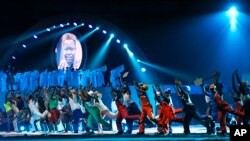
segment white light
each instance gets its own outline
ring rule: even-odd
[[[32,36],[36,39],[38,38],[37,35]]]
[[[113,34],[111,34],[110,37],[112,38],[116,35]]]
[[[64,25],[62,24],[60,24],[60,27],[64,27]]]
[[[81,23],[81,26],[84,26],[84,23]]]
[[[11,56],[13,57],[11,58],[15,60],[17,58],[15,56]]]
[[[144,72],[147,70],[145,68],[141,68],[141,71]]]
[[[186,91],[190,92],[191,91],[191,87],[189,85],[185,85],[187,86],[184,86]]]
[[[53,27],[54,28],[56,28],[55,24]]]
[[[129,45],[125,44],[122,46],[127,49],[129,47],[127,46]]]
[[[135,55],[130,51],[129,52],[129,56],[131,56],[131,57]]]
[[[76,26],[77,26],[77,23],[74,22],[73,25]]]
[[[137,61],[137,62],[141,62],[138,58]]]
[[[125,125],[125,131],[129,130],[128,129],[127,125],[126,127]]]
[[[69,26],[70,24],[68,21],[67,25]]]
[[[82,131],[82,126],[79,126],[78,129],[80,131]]]
[[[88,25],[90,29],[91,27],[92,29],[92,25]]]
[[[50,28],[45,29],[49,32],[50,30],[51,32]]]
[[[232,28],[230,28],[232,32],[236,31],[237,25],[237,19],[238,13],[236,8],[235,7],[231,7],[227,12],[228,17],[229,15],[230,21],[230,27]]]
[[[22,125],[20,128],[21,131],[24,131],[25,129],[24,125],[23,127]]]
[[[102,34],[107,34],[107,31],[105,30],[101,31],[104,33]]]
[[[99,27],[96,27],[96,30],[99,30]]]
[[[118,43],[120,43],[120,40],[118,39],[115,41]]]
[[[28,47],[24,44],[21,46],[24,48]]]
[[[235,7],[231,7],[228,11],[228,15],[232,17],[235,17],[237,14],[238,13]]]

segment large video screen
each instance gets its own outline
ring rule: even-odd
[[[57,65],[58,69],[63,69],[65,70],[67,68],[75,69],[75,70],[80,68],[82,60],[82,48],[81,44],[79,40],[74,34],[70,33],[66,33],[62,35],[60,39],[57,43],[56,49],[55,49]]]

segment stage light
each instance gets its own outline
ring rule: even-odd
[[[101,31],[104,33],[102,34],[107,34],[107,31],[105,30]]]
[[[77,26],[77,23],[74,22],[73,25],[76,26]]]
[[[81,26],[84,26],[84,23],[81,23]]]
[[[122,46],[126,49],[129,47],[127,46],[129,45],[125,44]]]
[[[62,24],[60,24],[60,27],[64,27],[64,25]]]
[[[13,57],[11,58],[15,60],[17,58],[15,56],[11,56]]]
[[[28,47],[24,44],[21,46],[24,48]]]
[[[50,28],[45,29],[49,32],[50,30],[51,32]]]
[[[115,36],[113,33],[109,36],[112,38]]]
[[[141,71],[144,72],[147,70],[145,68],[141,68]]]
[[[173,76],[180,78],[182,78],[188,80],[191,78],[186,74],[177,70],[172,69],[165,67],[155,64],[148,62],[147,62],[140,60],[140,63],[146,66],[154,69],[167,74]]]
[[[99,27],[96,27],[96,30],[99,30]]]
[[[231,31],[235,31],[236,29],[237,20],[238,12],[237,10],[234,6],[232,7],[227,11],[227,15],[229,16],[230,22],[230,27]]]
[[[55,24],[53,27],[54,28],[56,28]]]
[[[120,40],[118,39],[115,41],[118,43],[120,43]]]
[[[141,62],[138,58],[137,61],[137,62]]]
[[[132,53],[129,49],[129,56],[132,57],[134,56],[133,51]]]
[[[227,14],[231,17],[233,17],[237,16],[238,13],[236,8],[233,6],[228,10]]]
[[[129,51],[131,50],[129,49],[127,44],[124,44],[123,46],[126,50],[130,57],[133,57],[134,56],[133,52]]]
[[[94,30],[90,31],[84,35],[79,38],[80,41],[86,40],[88,38],[92,35],[97,31],[96,27]]]
[[[79,125],[78,130],[81,131],[82,131],[83,127],[82,129],[82,126]]]
[[[184,85],[186,86],[183,86],[184,91],[190,92],[191,91],[191,87],[188,85]]]
[[[67,25],[69,26],[70,24],[68,21]]]
[[[93,28],[93,26],[89,24],[88,26],[89,28]]]
[[[36,39],[39,37],[36,35],[32,36]]]
[[[128,127],[126,125],[124,129],[125,129],[126,132],[128,129]]]
[[[20,128],[21,131],[24,131],[25,129],[24,125],[23,127],[22,125]]]

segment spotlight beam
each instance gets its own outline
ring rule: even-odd
[[[123,47],[126,49],[126,50],[129,56],[132,57],[134,56],[133,52],[131,52],[129,48],[126,46]]]
[[[187,77],[189,76],[185,74],[177,71],[178,70],[175,70],[164,67],[154,64],[146,62],[140,60],[139,62],[150,67],[155,69],[166,74],[176,77],[181,78],[187,79],[187,80],[191,78]]]
[[[79,38],[80,42],[85,40],[91,36],[92,34],[98,30],[98,28],[95,28],[95,29],[89,32],[83,36]]]
[[[108,40],[102,45],[101,50],[97,51],[99,52],[97,53],[96,54],[93,59],[94,59],[91,64],[90,67],[91,69],[99,67],[97,66],[100,65],[104,57],[104,56],[106,53],[113,38],[113,36],[110,36]]]

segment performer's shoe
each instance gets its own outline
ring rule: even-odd
[[[137,132],[137,135],[144,135],[144,132]]]
[[[226,136],[226,133],[224,132],[219,131],[218,133],[217,131],[217,135],[220,136]]]
[[[155,135],[164,135],[166,133],[162,132],[159,132],[155,133]]]
[[[90,131],[88,132],[82,134],[84,135],[91,135],[95,134],[94,131]]]
[[[232,96],[232,97],[235,103],[236,102],[237,102],[241,100],[240,97],[234,96]]]
[[[129,135],[131,135],[133,133],[131,132],[126,131],[124,134]]]
[[[149,128],[151,128],[155,127],[155,125],[153,123],[149,125],[148,124]]]
[[[185,134],[186,136],[190,134],[190,132],[184,132],[184,136]]]
[[[210,132],[211,134],[215,134],[215,127],[210,127]]]
[[[114,133],[117,135],[121,135],[125,132],[121,131],[116,132],[118,133]]]

